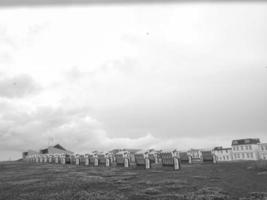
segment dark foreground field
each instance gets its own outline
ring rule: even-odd
[[[267,199],[267,174],[264,168],[259,168],[257,163],[253,162],[245,163],[224,163],[215,165],[211,164],[195,165],[184,165],[182,171],[173,171],[170,169],[152,169],[148,170],[138,169],[109,168],[97,167],[72,166],[68,165],[37,164],[21,162],[4,162],[0,164],[0,200],[11,200],[15,199],[24,200],[72,200],[121,199],[155,199],[159,200],[170,199],[212,199],[216,200],[231,199]]]

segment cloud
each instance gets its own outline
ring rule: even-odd
[[[10,77],[4,77],[0,78],[0,97],[13,98],[20,98],[29,95],[34,94],[40,92],[41,88],[41,86],[36,83],[31,76],[27,75],[16,75],[18,76]]]
[[[174,137],[172,138],[156,137],[151,133],[147,132],[143,132],[143,135],[134,138],[130,137],[113,137],[109,135],[103,123],[90,115],[90,109],[83,108],[75,106],[71,108],[61,107],[54,108],[48,107],[39,107],[30,113],[26,107],[19,108],[11,103],[1,103],[6,109],[2,110],[0,117],[0,160],[8,159],[11,154],[3,153],[11,151],[14,156],[16,151],[18,156],[21,152],[30,149],[34,149],[38,150],[47,146],[52,137],[55,143],[58,143],[75,152],[84,153],[94,150],[110,150],[114,148],[133,148],[146,149],[151,148],[164,149],[168,148],[187,149],[190,147],[204,147],[208,145],[207,140],[202,139],[201,142],[198,138]],[[214,141],[214,145],[219,142]],[[222,142],[220,139],[219,141],[220,145]]]
[[[0,157],[7,159],[7,155],[2,155],[4,152],[13,151],[21,152],[30,149],[35,149],[37,150],[48,145],[48,141],[52,138],[54,139],[55,143],[59,143],[71,150],[77,152],[89,152],[96,149],[99,150],[109,150],[113,148],[125,148],[129,147],[136,148],[141,148],[150,147],[154,142],[158,142],[159,140],[155,138],[150,134],[135,139],[125,138],[111,138],[103,127],[103,124],[89,115],[88,109],[81,109],[77,107],[73,108],[66,108],[60,107],[56,108],[44,107],[40,107],[32,112],[28,112],[26,108],[19,108],[9,103],[2,103],[7,109],[3,110],[0,116],[0,153]]]

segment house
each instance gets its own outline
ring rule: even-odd
[[[259,159],[263,160],[267,160],[267,143],[262,143],[258,144],[259,146]]]
[[[256,138],[247,138],[245,139],[233,140],[232,142],[233,160],[258,160],[259,158],[259,147],[260,139]]]
[[[40,154],[64,154],[71,155],[74,153],[72,152],[68,150],[67,150],[59,144],[58,144],[54,146],[49,146],[48,148],[42,149],[40,150]]]
[[[215,155],[218,162],[231,161],[233,160],[233,153],[232,148],[231,148],[215,147],[213,150],[213,154]]]

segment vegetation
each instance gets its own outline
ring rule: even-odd
[[[262,168],[255,167],[259,163],[251,162],[234,163],[206,164],[184,165],[181,171],[173,171],[172,168],[157,168],[146,170],[139,168],[132,168],[128,169],[122,168],[88,167],[82,166],[28,163],[20,161],[21,162],[4,162],[0,163],[0,199],[5,200],[9,199],[16,200],[86,200],[141,199],[170,200],[174,199],[178,200],[182,199],[193,200],[219,200],[238,199],[242,200],[257,199],[267,199],[267,189],[266,185],[267,175]]]

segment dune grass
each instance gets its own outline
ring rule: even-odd
[[[22,162],[9,162],[7,163],[0,163],[0,200],[85,200],[140,199],[153,199],[157,200],[172,199],[204,200],[253,199],[266,199],[266,195],[267,189],[266,185],[267,175],[262,174],[265,164],[253,162],[235,163],[208,164],[202,165],[183,165],[181,171],[174,171],[170,168],[158,168],[147,170],[136,168],[124,169],[126,168],[118,168],[92,167],[69,165],[37,164]]]

